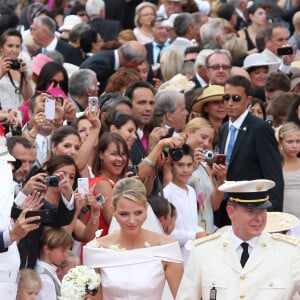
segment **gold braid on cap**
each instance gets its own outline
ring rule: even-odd
[[[264,202],[268,200],[269,200],[269,196],[268,194],[265,198],[257,199],[249,200],[237,198],[231,197],[229,199],[230,201],[244,203],[253,203]]]

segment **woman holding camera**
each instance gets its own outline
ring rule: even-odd
[[[29,78],[25,61],[18,59],[21,51],[22,37],[19,31],[15,29],[7,29],[0,37],[0,47],[1,51],[0,62],[0,88],[1,92],[0,97],[0,104],[2,109],[10,109],[17,111],[19,106],[21,105],[24,99],[29,99],[32,95],[32,89]]]
[[[193,187],[196,192],[198,211],[198,223],[203,229],[209,233],[213,233],[215,230],[214,226],[213,211],[218,209],[223,198],[224,193],[217,190],[217,185],[223,183],[226,178],[226,172],[225,159],[222,163],[221,159],[217,161],[217,154],[212,151],[212,143],[214,135],[214,128],[205,118],[193,118],[186,126],[184,132],[186,136],[186,142],[194,151],[194,158],[197,166],[187,183]]]
[[[69,225],[65,226],[66,230],[73,235],[76,240],[83,242],[90,241],[94,236],[99,224],[100,211],[101,205],[96,200],[94,196],[90,193],[86,195],[82,195],[76,190],[73,196],[73,191],[72,186],[74,185],[75,177],[77,169],[76,164],[73,158],[67,155],[55,155],[47,163],[45,168],[47,173],[53,180],[48,183],[48,187],[44,197],[52,206],[58,207],[62,197],[65,196],[66,191],[70,197],[74,197],[76,205],[74,216],[72,221]],[[91,217],[86,225],[78,218],[83,208],[91,211]]]

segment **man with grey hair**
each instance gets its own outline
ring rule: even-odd
[[[195,33],[194,26],[194,19],[190,13],[181,13],[175,18],[174,23],[174,29],[177,36],[173,42],[167,47],[161,52],[163,52],[171,50],[173,50],[177,52],[182,55],[183,59],[184,57],[184,53],[187,47],[193,46],[197,45],[197,44],[194,38],[195,38],[194,31]]]
[[[119,48],[115,50],[100,51],[96,53],[83,62],[80,67],[82,69],[92,69],[97,75],[97,79],[100,83],[99,90],[100,95],[104,91],[109,77],[117,70],[121,67],[124,67],[136,69],[136,67],[145,61],[146,57],[146,50],[143,45],[136,41],[129,41],[124,44]]]
[[[88,105],[88,99],[90,96],[94,96],[98,97],[98,92],[99,88],[96,74],[94,71],[87,69],[81,69],[74,72],[71,76],[68,83],[69,87],[69,95],[70,95],[69,99],[73,102],[76,107],[76,112],[83,112]]]
[[[213,18],[208,21],[201,26],[200,31],[200,37],[202,45],[203,48],[208,49],[221,49],[223,44],[225,43],[225,36],[224,27],[219,18]]]
[[[56,24],[54,20],[47,16],[40,16],[35,18],[31,27],[31,34],[34,41],[40,48],[36,50],[33,54],[34,56],[40,53],[46,53],[50,51],[56,50],[62,54],[64,58],[64,62],[70,63],[76,65],[80,65],[82,61],[82,56],[80,50],[70,45],[66,42],[58,39],[55,35]]]
[[[212,54],[214,51],[210,49],[204,49],[200,51],[196,58],[195,65],[194,64],[195,70],[195,75],[191,79],[195,84],[195,86],[196,88],[201,87],[205,87],[208,85],[209,79],[207,73],[207,71],[205,61],[208,55]]]
[[[230,74],[232,66],[232,61],[230,53],[226,50],[222,49],[218,49],[209,55],[208,55],[205,62],[207,71],[207,75],[209,79],[209,85],[224,85],[226,80],[230,77]]]
[[[162,119],[162,124],[167,128],[174,127],[174,132],[173,136],[177,136],[181,132],[182,132],[186,124],[186,119],[189,111],[186,110],[184,94],[179,92],[171,91],[163,91],[158,93],[157,93],[154,99],[155,104],[154,107],[154,115],[157,117]]]
[[[106,20],[105,17],[105,2],[102,0],[88,0],[86,3],[86,12],[90,19],[89,23],[91,26],[91,28],[95,30],[100,34],[104,41],[106,41],[117,40],[118,34],[122,29],[121,23],[119,21],[115,20]]]

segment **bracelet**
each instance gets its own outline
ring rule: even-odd
[[[91,216],[92,220],[92,224],[94,224],[94,225],[98,223],[99,221],[100,214],[99,214],[96,216],[93,215]]]
[[[146,156],[143,160],[143,162],[144,162],[150,167],[154,169],[156,165],[155,164],[152,160],[147,157]]]

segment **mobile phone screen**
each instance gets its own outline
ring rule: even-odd
[[[55,100],[51,99],[46,99],[45,102],[45,113],[46,119],[53,120],[54,120],[55,116]]]
[[[78,184],[78,192],[83,196],[85,196],[89,191],[89,187],[88,178],[78,178],[77,182]]]

